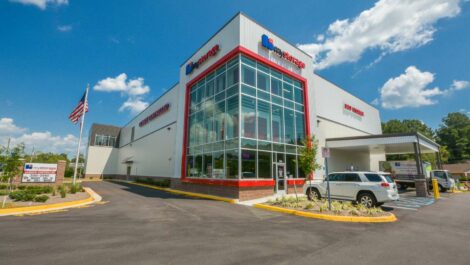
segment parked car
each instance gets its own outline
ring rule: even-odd
[[[339,200],[347,200],[360,203],[367,207],[372,207],[379,206],[386,202],[398,200],[399,196],[396,184],[390,176],[380,172],[349,171],[351,172],[335,172],[328,175],[330,186],[331,198]],[[309,181],[304,186],[304,192],[310,199],[313,197],[318,199],[327,197],[327,180],[325,179],[319,182]]]

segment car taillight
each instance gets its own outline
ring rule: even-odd
[[[386,188],[390,187],[390,184],[386,182],[382,182],[384,183],[381,183],[381,186]]]

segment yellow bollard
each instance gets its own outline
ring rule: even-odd
[[[440,197],[438,182],[438,180],[434,179],[432,179],[433,190],[434,196],[435,199],[439,199]]]

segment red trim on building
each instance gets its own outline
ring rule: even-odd
[[[287,184],[290,185],[303,185],[305,183],[305,179],[287,179]]]
[[[236,55],[243,54],[267,65],[302,82],[304,89],[304,102],[305,124],[306,136],[310,138],[310,120],[308,98],[308,86],[307,79],[302,76],[282,67],[266,58],[263,57],[241,46],[237,46],[205,70],[189,81],[186,85],[185,101],[184,124],[183,150],[181,166],[181,175],[182,182],[203,184],[244,187],[267,186],[274,186],[275,182],[274,179],[268,180],[224,180],[206,179],[186,178],[186,156],[188,129],[190,87],[215,69],[229,60]],[[304,179],[288,180],[288,184],[294,183],[299,184],[304,184]],[[314,179],[312,175],[310,179]]]
[[[198,184],[215,185],[224,186],[245,187],[251,187],[270,186],[274,186],[276,182],[272,179],[268,180],[241,180],[233,179],[235,180],[221,179],[212,179],[190,178],[186,178],[181,182],[186,183]]]

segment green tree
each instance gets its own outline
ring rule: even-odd
[[[449,162],[456,162],[468,159],[470,159],[470,119],[467,115],[457,112],[450,113],[445,117],[444,117],[440,126],[437,131],[437,140],[439,144],[447,146],[449,153]]]
[[[300,149],[300,154],[298,163],[299,167],[305,174],[306,181],[317,169],[321,168],[321,165],[317,163],[316,159],[318,151],[318,142],[313,135],[304,141],[303,145],[304,145],[302,149]],[[294,181],[294,186],[297,200],[298,200],[297,193],[297,189]]]
[[[416,119],[402,120],[393,119],[386,122],[382,124],[382,130],[384,134],[399,133],[413,133],[418,132],[422,134],[432,140],[436,142],[436,133],[431,128],[421,121]],[[387,155],[387,160],[414,160],[414,154],[403,154],[401,155]],[[449,152],[445,144],[439,143],[441,146],[440,148],[441,160],[444,164],[448,161],[449,157]],[[433,168],[437,168],[437,162],[435,154],[422,154],[422,159],[432,164]]]
[[[409,119],[401,120],[394,119],[386,122],[387,123],[382,123],[382,130],[384,134],[399,133],[411,133],[418,132],[431,139],[435,139],[435,134],[432,128],[431,128],[421,121],[414,119],[407,120]]]
[[[10,193],[12,190],[12,184],[13,178],[21,174],[22,161],[20,160],[24,154],[24,144],[20,144],[16,146],[10,151],[6,150],[6,148],[0,148],[0,162],[2,166],[1,182],[8,182],[8,188]],[[6,198],[10,195],[8,194],[4,196],[2,208],[5,206]]]

